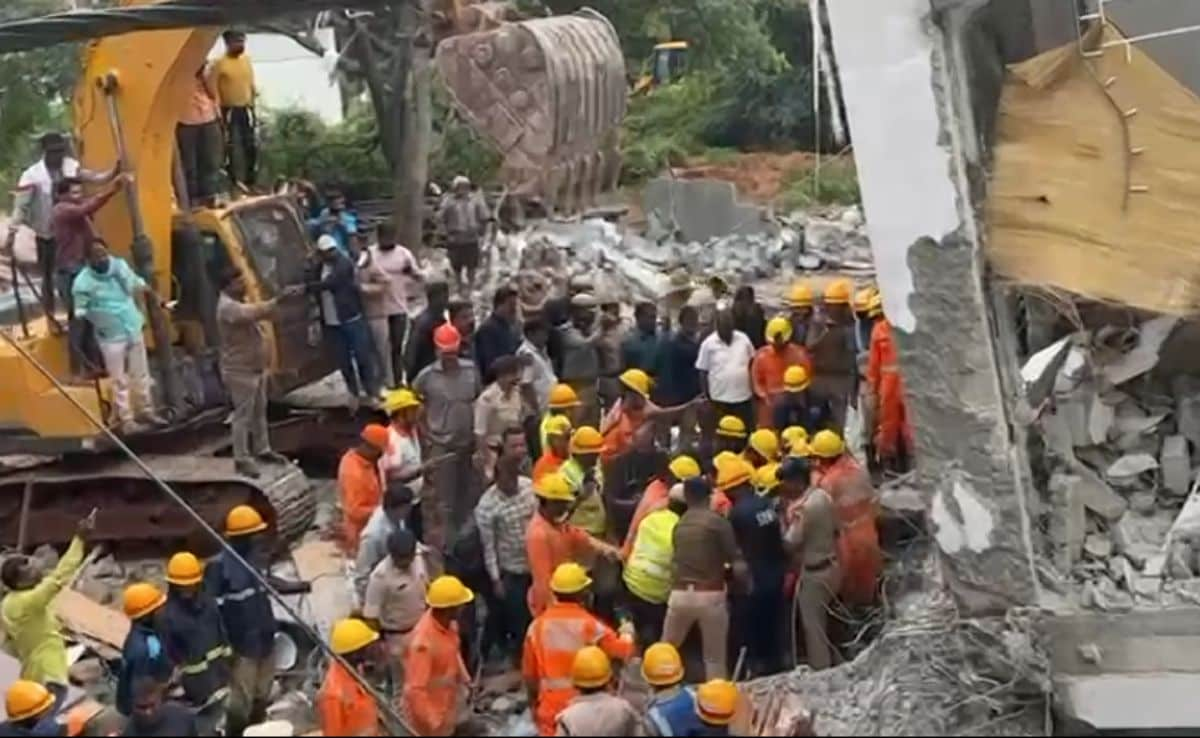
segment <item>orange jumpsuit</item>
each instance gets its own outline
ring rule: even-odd
[[[535,513],[529,524],[526,534],[526,547],[532,581],[527,597],[530,612],[535,617],[541,614],[552,601],[549,583],[555,569],[561,564],[577,560],[592,549],[591,537],[585,531],[568,523],[558,524],[552,523],[539,513]]]
[[[341,664],[335,662],[330,667],[317,699],[317,708],[322,735],[329,736],[380,736],[378,713],[376,702]]]
[[[577,694],[571,679],[572,664],[577,651],[588,645],[599,646],[611,659],[628,660],[634,653],[633,643],[618,636],[615,631],[577,603],[555,602],[535,619],[527,632],[522,655],[522,675],[526,683],[537,685],[537,702],[534,708],[534,717],[540,736],[551,736],[555,734],[555,722],[558,715]]]
[[[757,428],[772,428],[774,424],[773,413],[773,400],[784,388],[784,375],[788,367],[796,365],[803,366],[811,375],[812,363],[808,351],[803,347],[789,342],[782,352],[777,350],[771,345],[767,345],[757,350],[751,364],[751,376],[754,395],[756,395]]]
[[[605,416],[600,430],[604,438],[604,447],[601,453],[601,461],[606,464],[632,448],[634,436],[646,421],[646,410],[654,406],[648,400],[644,408],[638,411],[626,410],[622,401],[618,401]]]
[[[631,552],[639,524],[648,515],[667,506],[670,487],[668,483],[660,478],[656,478],[646,488],[642,497],[639,501],[634,513],[625,539],[622,548],[622,558],[627,559]]]
[[[913,433],[907,417],[902,377],[898,365],[898,355],[892,334],[891,325],[886,319],[879,319],[872,330],[870,344],[867,378],[877,409],[877,425],[874,438],[875,447],[880,457],[894,457],[899,454],[901,439],[904,443],[904,448],[911,451],[913,447]]]
[[[359,454],[356,450],[352,449],[344,454],[339,465],[337,477],[337,484],[344,517],[343,528],[343,543],[350,554],[355,555],[358,550],[359,537],[371,516],[382,500],[382,490],[377,465]]]
[[[848,454],[844,454],[827,469],[815,472],[813,484],[827,491],[833,499],[837,514],[839,527],[838,548],[838,560],[842,567],[843,579],[840,596],[847,604],[862,605],[874,603],[883,564],[877,529],[877,500],[868,473]]]
[[[535,485],[544,475],[556,472],[568,459],[557,456],[552,449],[547,448],[534,465],[532,472],[532,481]]]
[[[470,683],[470,677],[460,655],[460,639],[456,622],[446,629],[438,622],[431,611],[426,611],[413,629],[404,660],[405,683],[403,687],[402,704],[404,715],[418,736],[452,736],[456,727],[459,705],[459,688]]]

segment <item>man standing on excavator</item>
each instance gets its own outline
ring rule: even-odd
[[[454,178],[451,193],[442,204],[439,217],[447,238],[447,254],[450,261],[452,277],[456,293],[463,291],[463,271],[466,276],[466,295],[470,293],[480,261],[480,243],[486,231],[491,215],[481,195],[473,194],[470,179],[461,175]]]
[[[221,34],[227,52],[213,64],[210,88],[216,88],[225,133],[228,175],[232,183],[250,186],[255,183],[257,167],[256,116],[255,105],[257,93],[253,65],[246,51],[246,35],[241,31],[230,29]]]

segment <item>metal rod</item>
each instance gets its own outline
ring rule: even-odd
[[[24,487],[18,529],[17,549],[24,554],[28,538],[28,519],[35,483],[34,479],[31,477],[27,479]]]
[[[326,641],[310,626],[302,620],[294,608],[273,588],[265,575],[252,565],[226,541],[224,537],[219,533],[174,490],[167,484],[119,437],[68,392],[59,380],[35,357],[12,337],[9,331],[0,330],[0,337],[47,379],[100,433],[104,435],[126,456],[172,501],[177,505],[209,536],[216,542],[223,552],[244,568],[276,603],[313,641],[326,656],[343,667],[363,690],[374,699],[383,713],[411,735],[417,734],[392,707],[390,700],[384,698],[341,656],[335,653]]]
[[[1135,44],[1144,41],[1159,39],[1200,31],[1200,25],[1193,25],[1164,31],[1150,33],[1137,36],[1109,41],[1102,44],[1100,48],[1106,48],[1121,45]]]
[[[15,245],[16,231],[11,229],[8,238],[11,279],[18,318],[21,325],[23,334],[27,340],[30,336],[27,319],[22,298],[20,294],[19,272],[23,271],[18,269]],[[17,228],[10,225],[10,229]]]

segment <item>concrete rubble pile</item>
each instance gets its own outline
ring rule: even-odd
[[[824,736],[877,735],[1042,735],[1048,665],[1031,623],[1019,616],[986,620],[960,620],[947,595],[933,587],[913,592],[895,602],[895,615],[884,627],[880,637],[851,662],[818,673],[805,668],[748,683],[747,688],[757,705],[780,693],[799,695],[813,716],[815,733]]]
[[[1200,495],[1195,486],[1200,459],[1192,451],[1200,446],[1200,386],[1189,376],[1156,370],[1164,344],[1179,324],[1178,318],[1166,316],[1147,320],[1134,328],[1105,327],[1069,335],[1032,356],[1021,371],[1046,451],[1046,518],[1053,562],[1061,580],[1048,583],[1074,606],[1111,612],[1200,602]]]

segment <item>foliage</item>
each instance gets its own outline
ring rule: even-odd
[[[823,159],[818,177],[811,168],[795,172],[785,184],[780,196],[780,205],[788,210],[806,209],[818,205],[848,205],[860,202],[860,193],[855,166],[852,158],[847,155]]]
[[[668,165],[681,164],[684,158],[697,154],[705,149],[704,136],[710,121],[705,112],[711,110],[716,90],[713,79],[709,76],[699,73],[688,76],[678,83],[656,90],[652,94],[632,99],[626,119],[622,142],[624,159],[623,180],[630,183],[639,182],[655,175]]]

